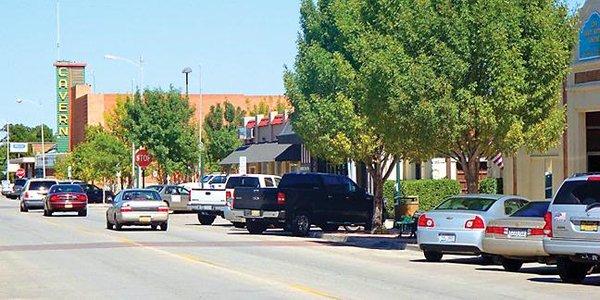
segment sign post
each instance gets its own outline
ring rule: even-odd
[[[142,188],[145,188],[145,171],[146,167],[148,167],[152,161],[152,157],[148,152],[146,149],[140,149],[136,152],[135,157],[135,161],[138,166],[142,169]]]

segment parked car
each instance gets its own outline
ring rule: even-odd
[[[557,257],[557,266],[561,281],[569,283],[581,283],[593,268],[600,265],[600,234],[599,230],[600,220],[600,175],[577,175],[565,180],[557,192],[550,205],[545,218],[546,223],[544,228],[547,232],[548,238],[543,241],[544,250],[549,254]]]
[[[341,225],[363,225],[367,228],[371,223],[371,218],[373,207],[373,197],[346,176],[333,174],[311,173],[302,173],[300,174],[285,174],[281,180],[278,188],[235,187],[233,204],[234,213],[245,218],[248,231],[253,234],[260,234],[270,227],[286,228],[296,236],[308,236],[311,225],[315,224],[325,230],[335,230]]]
[[[44,199],[50,189],[53,185],[57,184],[57,181],[52,179],[29,179],[23,188],[20,197],[20,212],[26,212],[30,209],[44,209]]]
[[[486,227],[485,234],[483,241],[483,251],[488,254],[492,254],[500,256],[504,269],[508,271],[518,271],[522,266],[524,262],[530,262],[551,263],[553,259],[544,251],[543,244],[543,240],[548,232],[544,230],[545,222],[544,217],[547,211],[550,201],[534,201],[530,202],[507,218],[503,218],[489,221]]]
[[[187,206],[190,200],[190,192],[185,188],[180,186],[174,185],[153,185],[146,188],[148,189],[152,189],[157,191],[161,197],[162,200],[166,202],[169,206],[170,210],[177,213],[192,212]]]
[[[23,178],[21,179],[15,179],[15,181],[12,188],[12,191],[7,194],[7,198],[14,199],[18,199],[20,196],[24,187],[28,180],[27,178]]]
[[[2,180],[1,183],[1,193],[3,196],[7,196],[9,194],[13,191],[13,184],[8,180]]]
[[[236,228],[243,228],[245,225],[245,220],[242,215],[233,215],[231,201],[233,197],[234,189],[241,186],[258,188],[263,187],[276,187],[280,179],[280,176],[260,174],[247,174],[243,175],[230,175],[227,179],[224,189],[191,189],[191,199],[188,207],[192,210],[198,213],[199,222],[203,225],[208,225],[212,224],[217,216],[221,216],[231,222]]]
[[[112,205],[107,209],[106,216],[106,223],[107,229],[113,229],[113,225],[116,230],[121,230],[123,226],[150,226],[154,231],[160,226],[161,231],[166,231],[168,227],[169,208],[156,191],[147,189],[126,189],[118,193],[112,202]]]
[[[55,212],[77,212],[79,216],[87,216],[87,204],[88,200],[87,196],[80,185],[76,184],[55,184],[50,189],[44,200],[44,216],[51,216]]]
[[[418,219],[417,242],[427,261],[434,262],[440,261],[444,254],[479,255],[483,254],[483,239],[487,223],[493,220],[507,217],[526,205],[529,201],[524,198],[516,196],[479,194],[451,196],[432,210],[420,215]],[[483,258],[490,259],[489,255]]]
[[[108,190],[104,190],[92,184],[87,183],[79,181],[73,183],[80,184],[81,186],[85,192],[88,198],[89,203],[103,203],[103,196],[107,203],[114,198],[114,194],[110,191]]]

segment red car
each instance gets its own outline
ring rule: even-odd
[[[55,212],[78,212],[78,216],[87,216],[87,208],[88,198],[85,192],[79,184],[57,184],[52,186],[44,199],[44,216],[50,216]]]

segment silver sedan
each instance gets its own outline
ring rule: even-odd
[[[168,227],[169,206],[161,199],[159,194],[154,190],[136,189],[128,189],[120,192],[114,199],[112,204],[108,209],[106,213],[106,221],[107,229],[112,229],[114,225],[117,230],[121,230],[123,226],[129,226],[133,225],[142,226],[150,226],[154,231],[160,226],[161,231],[166,231]]]
[[[418,220],[417,241],[427,261],[436,262],[442,259],[443,254],[453,254],[476,255],[483,254],[483,248],[482,241],[484,237],[486,225],[492,220],[507,217],[528,203],[527,199],[516,196],[501,195],[471,194],[450,197],[432,210],[420,216]]]

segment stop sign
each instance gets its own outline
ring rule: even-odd
[[[136,152],[135,156],[135,160],[137,165],[142,168],[146,168],[151,162],[152,160],[152,156],[148,153],[146,149],[140,149]]]
[[[18,178],[22,178],[25,177],[25,170],[23,168],[19,168],[16,172],[16,174],[15,174]]]

